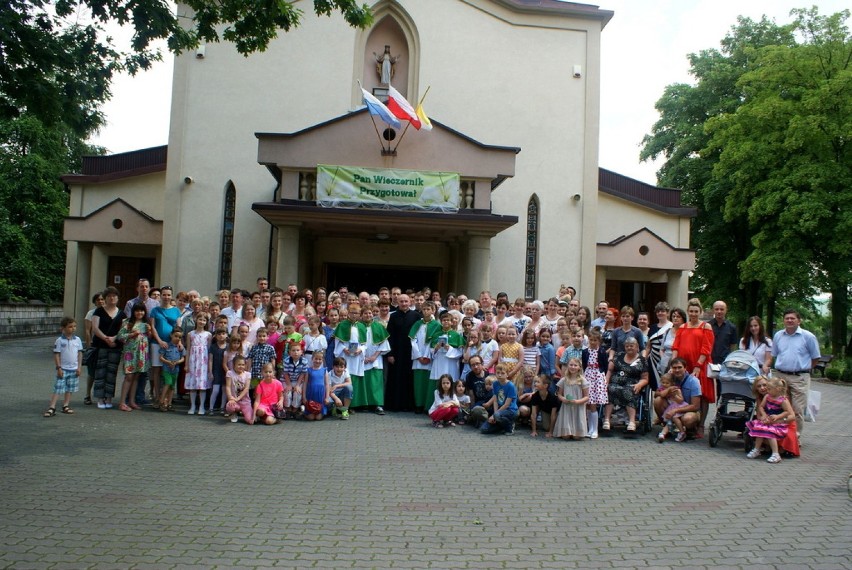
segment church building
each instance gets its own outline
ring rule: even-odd
[[[229,43],[209,44],[175,58],[168,145],[84,160],[81,172],[63,177],[72,197],[63,235],[67,241],[65,308],[69,315],[83,315],[92,293],[110,284],[120,288],[122,299],[132,298],[138,277],[209,295],[221,288],[252,288],[258,276],[268,276],[274,285],[376,290],[380,285],[475,294],[486,289],[534,299],[554,296],[562,283],[575,286],[584,305],[601,299],[645,309],[662,300],[684,306],[695,255],[689,248],[690,219],[696,212],[680,203],[680,191],[654,187],[598,167],[601,34],[614,13],[592,5],[544,0],[380,0],[373,5],[374,24],[365,30],[351,29],[339,15],[314,18],[306,1],[302,26],[281,35],[262,53],[243,58]],[[387,124],[364,107],[364,91],[385,102],[392,87],[415,108],[420,102],[432,125]]]

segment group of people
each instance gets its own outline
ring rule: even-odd
[[[761,385],[771,386],[767,376],[783,380],[791,412],[786,412],[784,396],[759,397],[753,436],[775,441],[788,435],[768,427],[795,416],[797,436],[801,434],[812,366],[820,355],[815,337],[799,326],[800,316],[793,310],[784,313],[784,327],[770,341],[759,317],[750,317],[745,334],[740,339],[722,300],[713,303],[713,319],[702,321],[704,311],[698,299],[690,299],[685,310],[657,303],[653,325],[648,314],[626,306],[619,310],[602,301],[595,306],[595,319],[571,287],[562,287],[557,295],[545,301],[510,300],[505,293],[481,292],[477,298],[426,290],[402,292],[399,288],[381,288],[376,294],[304,289],[269,287],[268,279],[258,278],[256,291],[220,290],[212,299],[191,291],[176,293],[168,285],[153,289],[147,279],[139,279],[136,297],[119,307],[118,291],[112,286],[92,298],[94,306],[85,319],[86,348],[75,335],[76,321],[66,317],[54,350],[57,374],[53,398],[44,416],[54,416],[59,396],[64,394],[62,412],[71,415],[70,394],[76,391],[85,361],[89,373],[84,402],[106,410],[114,406],[118,368],[125,374],[116,408],[129,413],[147,404],[171,412],[175,393],[189,395],[189,415],[222,413],[234,421],[273,423],[288,418],[319,420],[332,415],[346,420],[353,408],[370,410],[382,416],[387,409],[428,414],[435,428],[470,423],[487,433],[513,433],[516,425],[529,424],[531,435],[572,439],[597,438],[599,429],[613,429],[613,409],[624,409],[626,433],[636,431],[637,411],[646,388],[653,391],[653,407],[662,429],[658,440],[702,438],[709,405],[716,400],[717,386],[707,369],[738,347],[753,354],[761,367]]]

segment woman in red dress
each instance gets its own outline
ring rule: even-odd
[[[699,300],[694,298],[689,301],[687,307],[688,322],[679,328],[672,347],[672,359],[679,357],[684,358],[688,364],[687,368],[691,374],[699,379],[702,394],[701,405],[701,415],[697,430],[696,437],[703,437],[704,427],[708,411],[709,404],[716,401],[714,379],[707,377],[707,364],[711,363],[711,354],[714,341],[714,335],[711,325],[699,319],[703,311]]]

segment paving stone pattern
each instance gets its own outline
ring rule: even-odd
[[[423,415],[358,413],[348,422],[329,419],[319,423],[289,421],[276,426],[233,425],[220,417],[201,417],[147,410],[128,413],[82,405],[82,391],[72,399],[76,414],[42,418],[52,387],[51,337],[0,341],[0,405],[4,410],[0,454],[0,568],[454,568],[852,568],[852,501],[847,494],[847,478],[852,468],[852,387],[817,383],[824,404],[817,423],[807,424],[802,457],[775,464],[745,458],[741,441],[730,431],[715,450],[705,440],[659,445],[653,437],[572,442],[533,439],[522,428],[513,436],[482,436],[469,427],[434,430]]]

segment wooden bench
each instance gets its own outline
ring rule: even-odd
[[[825,375],[825,370],[827,366],[833,359],[833,355],[824,355],[819,358],[817,364],[813,368],[811,373],[815,375],[816,371],[819,371],[821,376],[824,377]]]

